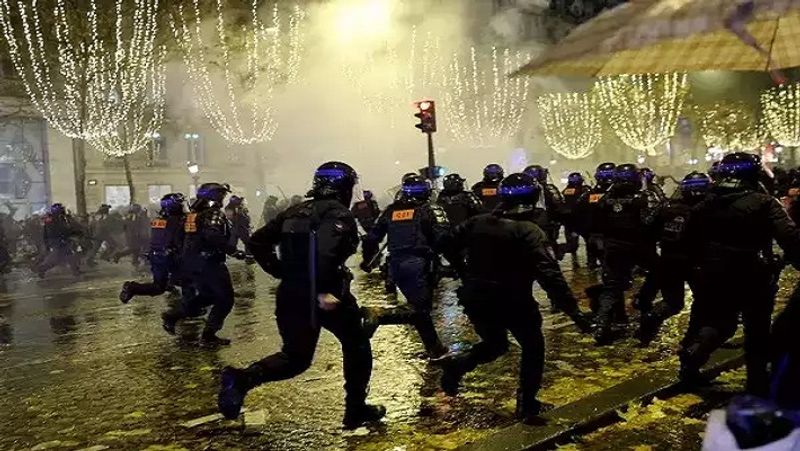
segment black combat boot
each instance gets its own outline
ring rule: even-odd
[[[220,384],[220,389],[218,393],[218,408],[221,414],[227,419],[235,419],[239,417],[244,401],[246,395],[249,389],[247,382],[248,378],[245,371],[231,367],[226,367],[221,371]]]
[[[217,331],[210,329],[204,329],[201,336],[201,341],[204,345],[209,346],[227,346],[231,344],[231,340],[229,339],[219,337],[216,335]]]
[[[362,404],[355,406],[347,405],[343,421],[344,430],[352,430],[370,423],[376,422],[382,419],[386,413],[386,408],[381,405]]]
[[[176,331],[175,329],[177,322],[179,319],[175,313],[171,311],[166,312],[162,313],[162,327],[165,331],[171,335],[175,335]]]
[[[133,285],[132,282],[125,282],[122,287],[119,297],[120,301],[124,304],[127,304],[133,297],[132,289]]]

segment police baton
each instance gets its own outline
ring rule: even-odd
[[[386,249],[388,245],[388,242],[382,246],[379,250],[370,260],[365,266],[365,267],[370,269],[370,270],[374,268],[373,266],[377,260],[383,253]]]

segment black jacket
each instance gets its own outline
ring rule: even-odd
[[[378,251],[381,242],[388,234],[388,249],[393,255],[410,254],[428,257],[444,251],[450,232],[450,225],[444,210],[440,207],[427,201],[402,198],[386,208],[379,218],[375,225],[364,240],[363,247],[365,261],[370,261]]]

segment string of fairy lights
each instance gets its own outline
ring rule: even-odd
[[[96,137],[89,140],[90,144],[96,149],[107,155],[115,157],[123,157],[142,151],[146,151],[152,148],[154,136],[158,136],[163,120],[165,101],[165,72],[163,62],[167,50],[163,46],[155,56],[155,64],[151,65],[147,90],[140,90],[137,98],[131,100],[131,107],[127,117],[123,118],[112,133]]]
[[[602,128],[601,119],[597,107],[597,97],[594,92],[582,93],[559,93],[543,95],[537,99],[546,142],[556,153],[570,160],[575,160],[585,158],[591,155],[602,140]]]
[[[625,144],[638,151],[651,155],[657,154],[656,148],[667,143],[674,134],[678,118],[683,108],[688,91],[687,75],[683,73],[666,73],[664,74],[649,74],[625,75],[601,78],[597,84],[601,110],[616,134]]]
[[[215,130],[225,139],[233,144],[246,145],[270,141],[278,128],[272,107],[276,85],[295,83],[299,77],[304,39],[303,25],[306,15],[303,9],[296,5],[285,21],[278,4],[274,4],[270,26],[263,23],[259,17],[257,0],[251,2],[249,24],[236,29],[225,20],[223,0],[216,0],[216,42],[211,46],[203,39],[202,16],[199,0],[193,0],[192,10],[187,13],[181,4],[171,25],[185,62],[190,80],[193,86],[194,100]],[[232,50],[232,41],[238,38],[243,40],[244,65],[236,60]],[[216,74],[211,71],[215,56],[219,58],[220,73]],[[284,32],[282,27],[288,20],[288,31]],[[215,74],[222,82],[215,85]],[[218,49],[216,53],[211,53],[210,48]]]
[[[764,119],[766,126],[774,139],[781,145],[795,147],[800,146],[800,85],[793,83],[771,88],[762,94],[761,101]]]
[[[706,105],[695,105],[694,107],[703,140],[707,147],[729,151],[746,151],[760,148],[766,141],[768,133],[766,128],[755,110],[742,102],[727,101]]]
[[[70,138],[93,139],[111,134],[122,120],[128,117],[136,101],[147,88],[149,75],[155,63],[158,0],[115,0],[112,10],[105,1],[100,11],[100,0],[86,0],[86,11],[67,11],[66,0],[56,0],[52,10],[44,15],[38,0],[0,0],[0,27],[8,47],[10,59],[33,105],[52,126]],[[100,13],[113,15],[113,29],[111,33],[101,33]],[[80,18],[87,31],[81,34],[81,27],[69,21],[68,16]],[[56,49],[54,53],[48,51],[54,44]]]

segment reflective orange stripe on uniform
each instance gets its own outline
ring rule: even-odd
[[[151,222],[151,227],[155,229],[165,229],[167,225],[167,221],[163,219],[156,219],[152,221]]]
[[[401,221],[405,221],[412,220],[414,216],[415,210],[411,209],[407,210],[397,210],[392,213],[392,221],[394,222]]]
[[[565,189],[563,194],[569,196],[574,195],[576,191],[576,189],[574,188],[569,188]]]
[[[589,198],[589,202],[592,203],[596,203],[600,201],[603,198],[604,194],[590,194]]]
[[[186,218],[185,224],[184,225],[184,229],[186,233],[196,233],[197,231],[196,219],[197,213],[189,213]]]
[[[497,194],[497,189],[495,188],[483,188],[481,192],[482,192],[482,195],[487,197],[496,196]]]

